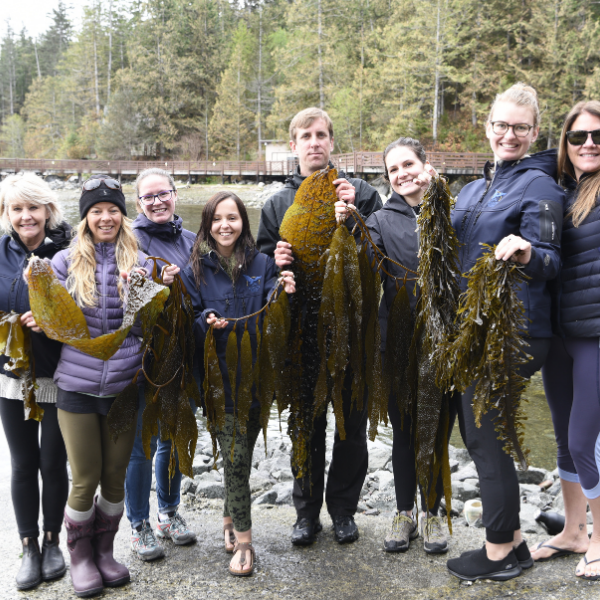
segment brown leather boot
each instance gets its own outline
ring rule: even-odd
[[[95,502],[95,515],[94,530],[92,542],[94,550],[94,559],[97,567],[101,574],[103,583],[107,587],[117,587],[125,584],[130,581],[130,574],[126,566],[116,561],[113,556],[113,547],[114,539],[119,527],[119,523],[123,515],[123,511],[117,515],[108,515],[99,508]]]
[[[95,516],[94,514],[89,520],[82,522],[72,521],[65,512],[65,525],[67,533],[67,545],[71,560],[70,572],[75,594],[79,597],[85,597],[94,595],[102,591],[103,587],[102,577],[94,561],[92,545],[92,538]]]

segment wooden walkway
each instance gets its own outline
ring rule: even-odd
[[[290,176],[297,164],[297,160],[261,161],[129,161],[28,159],[0,158],[0,173],[12,173],[22,171],[32,171],[44,174],[75,174],[108,173],[116,176],[135,175],[146,168],[155,167],[164,169],[179,177],[186,177],[189,181],[192,177],[219,176],[223,178],[267,179]],[[431,152],[427,155],[431,163],[440,173],[473,175],[480,174],[485,163],[492,156],[484,153],[465,153]],[[382,152],[355,152],[353,153],[333,155],[332,160],[336,166],[351,174],[383,174]]]

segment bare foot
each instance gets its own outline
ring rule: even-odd
[[[560,549],[569,550],[576,553],[584,553],[588,550],[589,540],[585,527],[574,538],[572,534],[564,532],[564,531],[547,541],[536,544],[529,549],[535,562],[541,559],[549,558],[558,552],[554,549],[546,547],[541,547],[542,545],[546,546],[550,545]]]
[[[591,541],[585,556],[587,559],[587,566],[583,557],[576,568],[576,575],[580,577],[584,575],[587,577],[600,576],[600,542]]]
[[[236,571],[251,570],[253,561],[251,550],[238,549],[235,553],[230,563],[230,568]],[[243,566],[241,563],[243,556],[245,560]]]

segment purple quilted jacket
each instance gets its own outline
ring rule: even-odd
[[[53,378],[58,387],[63,390],[103,396],[116,395],[128,385],[141,365],[140,340],[135,333],[140,333],[139,328],[134,326],[116,353],[107,361],[92,357],[66,344],[62,346],[61,356]],[[99,300],[96,307],[82,309],[92,338],[115,331],[120,327],[123,317],[123,306],[118,294],[117,281],[118,274],[115,256],[115,244],[101,243],[95,245],[96,253],[96,283]],[[64,285],[68,276],[69,258],[70,249],[65,249],[55,255],[52,261],[52,267],[59,281]],[[142,267],[149,268],[145,255],[139,251],[139,262]]]

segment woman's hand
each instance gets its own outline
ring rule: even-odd
[[[21,314],[21,325],[29,327],[33,331],[38,333],[42,331],[37,325],[31,311]]]
[[[531,258],[532,248],[531,243],[516,235],[509,235],[501,240],[497,246],[495,253],[496,260],[511,260],[524,265],[528,264]]]
[[[352,210],[355,210],[355,207],[353,203],[348,203],[343,200],[339,200],[334,204],[335,210],[335,215],[337,223],[344,222]]]
[[[422,189],[425,190],[429,187],[431,180],[439,175],[437,172],[427,160],[425,164],[424,170],[417,178],[413,179],[413,183],[417,185]]]
[[[162,270],[162,281],[164,285],[169,286],[173,283],[175,275],[181,270],[177,265],[166,265]]]
[[[222,318],[217,318],[214,313],[209,313],[209,314],[206,320],[207,324],[214,327],[214,329],[223,329],[227,327],[227,321]]]
[[[287,294],[295,293],[296,289],[294,272],[288,271],[282,271],[280,275],[282,280],[284,284],[284,289]]]
[[[279,241],[274,252],[274,257],[276,264],[280,269],[291,264],[294,260],[292,252],[292,245],[286,242]]]

